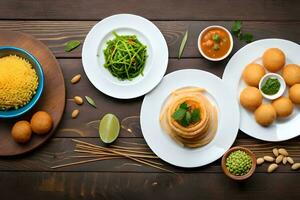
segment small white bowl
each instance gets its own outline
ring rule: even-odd
[[[207,59],[211,61],[220,61],[226,58],[231,52],[233,48],[233,39],[231,34],[225,27],[217,25],[212,25],[207,27],[201,31],[198,37],[198,43],[197,41],[198,49],[199,51],[202,56]],[[230,43],[230,47],[228,51],[223,57],[217,58],[213,58],[209,57],[202,51],[201,46],[201,40],[205,32],[206,33],[209,29],[219,28],[225,31],[229,35]]]
[[[286,85],[284,80],[282,76],[278,74],[274,73],[268,73],[264,75],[261,79],[259,83],[259,89],[261,93],[266,99],[273,100],[278,98],[282,96],[286,88]],[[261,89],[262,87],[266,82],[269,78],[277,78],[280,83],[280,87],[279,91],[275,94],[274,95],[270,95],[264,94],[262,90]]]

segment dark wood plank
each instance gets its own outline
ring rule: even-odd
[[[144,16],[150,19],[154,20],[217,20],[221,19],[226,20],[233,20],[237,19],[248,20],[300,20],[300,15],[299,10],[300,2],[296,0],[267,0],[261,1],[245,0],[241,1],[221,0],[216,0],[209,2],[202,0],[193,0],[177,1],[167,0],[163,1],[157,0],[146,0],[142,2],[135,0],[120,1],[116,0],[105,1],[93,0],[86,1],[82,0],[51,0],[46,1],[26,0],[11,0],[0,3],[0,19],[46,19],[97,20],[114,14],[123,13],[131,13]]]
[[[300,173],[286,174],[265,174],[260,173],[256,174],[249,180],[243,183],[234,182],[223,175],[219,173],[197,174],[182,174],[176,175],[172,174],[150,173],[146,174],[128,173],[59,173],[52,172],[34,173],[19,172],[17,173],[4,172],[0,172],[1,197],[4,199],[19,199],[21,194],[23,200],[42,199],[52,199],[59,200],[68,199],[77,200],[81,199],[122,200],[127,199],[134,200],[143,198],[144,200],[163,199],[214,199],[218,200],[231,199],[250,199],[263,200],[270,199],[274,200],[289,199],[298,199],[299,195],[298,192],[300,188],[299,183]]]
[[[163,172],[163,171],[137,163],[127,159],[119,159],[100,161],[78,165],[55,169],[51,169],[50,167],[54,166],[82,160],[77,158],[70,158],[70,156],[79,155],[81,154],[73,152],[75,143],[73,142],[71,138],[54,138],[44,146],[27,155],[13,158],[0,159],[0,171],[69,171],[78,171],[82,172],[86,171],[93,172],[143,172],[141,173],[150,172]],[[292,157],[294,158],[295,162],[300,162],[300,137],[291,141],[279,143],[273,143],[263,142],[249,138],[243,139],[240,138],[235,141],[234,146],[240,146],[247,147],[255,153],[257,157],[261,157],[265,155],[269,155],[272,156],[272,148],[277,147],[286,147]],[[177,173],[185,172],[192,173],[223,173],[220,164],[220,159],[204,167],[189,169],[180,168],[172,166],[160,160],[155,160],[163,164],[165,168]],[[143,138],[119,138],[114,144],[124,146],[131,146],[135,144],[146,146]],[[281,165],[276,172],[291,173],[298,173],[291,170],[288,164],[286,166]],[[81,138],[80,140],[103,146],[98,138]],[[264,164],[263,166],[258,166],[256,172],[258,173],[262,173],[267,171],[268,164]]]
[[[92,27],[92,26],[98,22],[94,21],[0,21],[0,29],[9,30],[22,31],[31,34],[46,44],[53,52],[58,57],[81,57],[81,48],[79,48],[70,53],[64,52],[64,45],[67,41],[75,39],[83,42],[86,35]],[[233,21],[154,21],[154,22],[162,32],[168,44],[170,57],[177,58],[179,45],[186,29],[189,29],[190,34],[184,52],[183,57],[187,58],[196,57],[200,57],[197,47],[197,39],[201,30],[210,25],[219,24],[217,25],[222,25],[230,29]],[[299,34],[300,36],[300,22],[260,22],[248,21],[244,23],[243,31],[253,33],[255,40],[267,38],[281,38],[291,40],[300,44]],[[240,42],[235,39],[233,53],[246,44],[244,42]]]

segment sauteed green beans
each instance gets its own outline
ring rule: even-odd
[[[131,80],[136,77],[143,74],[144,69],[147,57],[147,46],[143,44],[139,41],[135,35],[119,35],[115,32],[113,32],[115,39],[107,41],[107,46],[104,50],[105,62],[104,67],[108,69],[112,75],[116,77],[120,80]]]

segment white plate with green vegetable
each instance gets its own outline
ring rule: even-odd
[[[266,39],[253,42],[247,45],[241,49],[235,54],[231,58],[226,67],[223,76],[223,80],[229,85],[235,96],[235,101],[239,102],[240,91],[247,86],[244,82],[241,77],[245,66],[254,61],[256,61],[260,64],[261,60],[260,58],[266,49],[273,48],[279,48],[285,53],[286,57],[286,64],[293,63],[300,64],[300,58],[299,54],[300,50],[300,45],[290,41],[281,39]],[[255,122],[255,118],[252,112],[248,111],[240,105],[240,111],[241,117],[240,126],[240,130],[250,136],[261,140],[274,142],[283,141],[296,137],[300,135],[300,120],[299,107],[295,105],[293,113],[287,118],[282,119],[278,119],[271,125],[267,127],[264,127]],[[288,86],[285,91],[284,96],[288,96]],[[271,102],[266,99],[264,99],[264,102]]]
[[[145,96],[141,109],[141,115],[140,122],[143,135],[147,143],[155,154],[165,161],[173,165],[188,168],[203,166],[213,162],[221,157],[232,145],[237,135],[239,124],[239,111],[237,102],[234,99],[234,94],[224,82],[218,77],[206,71],[191,69],[179,70],[165,76],[159,85],[152,91]],[[161,127],[160,120],[160,116],[162,108],[166,100],[171,93],[176,90],[185,87],[199,87],[206,90],[205,96],[211,101],[217,109],[218,117],[218,127],[215,136],[209,143],[201,147],[193,148],[184,147],[180,145]]]
[[[83,44],[82,57],[82,61],[85,73],[92,84],[100,91],[109,96],[121,99],[128,99],[142,96],[151,90],[159,83],[166,71],[168,63],[168,49],[167,44],[160,30],[150,21],[142,17],[129,14],[117,14],[104,19],[95,25],[88,34]]]

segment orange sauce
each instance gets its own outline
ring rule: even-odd
[[[201,39],[200,44],[202,50],[205,55],[211,58],[220,58],[224,56],[229,50],[231,45],[230,38],[227,32],[220,28],[213,28],[206,31]]]

